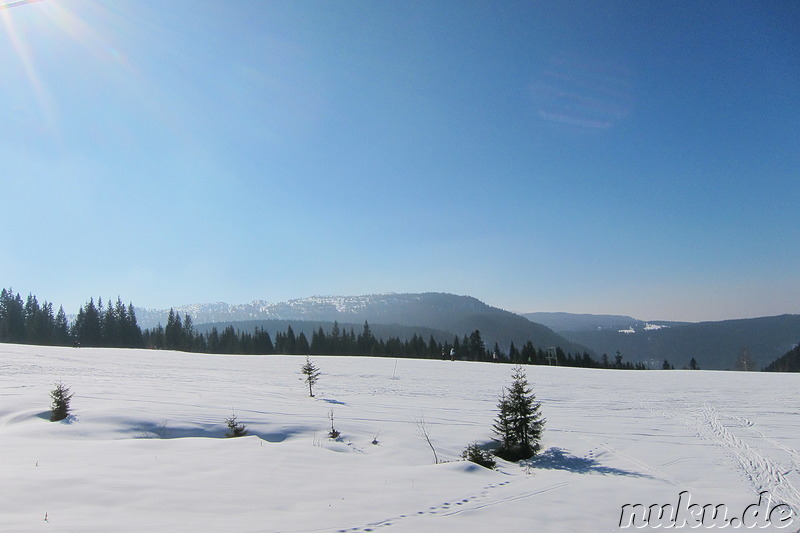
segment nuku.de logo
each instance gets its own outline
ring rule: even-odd
[[[660,528],[667,529],[690,528],[734,528],[761,529],[769,527],[780,529],[790,527],[794,519],[794,513],[791,507],[784,503],[773,504],[772,497],[767,490],[760,492],[758,502],[747,506],[739,516],[728,516],[728,507],[724,504],[704,504],[691,503],[691,494],[687,491],[681,491],[678,496],[678,504],[655,504],[647,506],[640,504],[626,504],[622,506],[619,523],[619,528]]]

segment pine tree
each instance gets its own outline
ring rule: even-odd
[[[53,337],[56,345],[69,345],[69,323],[63,308],[61,305],[55,319]]]
[[[56,383],[55,388],[49,393],[52,401],[51,406],[51,421],[60,421],[66,419],[70,412],[70,402],[73,396],[68,387],[62,383]]]
[[[375,341],[375,339],[367,320],[365,320],[362,332],[357,339],[358,355],[370,355]]]
[[[297,339],[292,327],[289,324],[286,334],[285,339],[284,350],[282,353],[290,354],[293,355],[297,353]]]
[[[512,417],[510,411],[510,405],[507,399],[504,388],[498,406],[498,415],[495,422],[492,427],[493,431],[499,438],[495,439],[500,446],[498,450],[508,450],[513,448],[516,443],[516,438],[513,432],[512,425]]]
[[[465,338],[465,346],[466,346],[471,359],[476,361],[483,360],[485,357],[486,349],[485,344],[481,337],[479,330],[476,330],[470,334],[469,339]]]
[[[191,315],[185,314],[183,324],[179,334],[180,342],[180,349],[184,351],[192,351],[195,337],[194,327]]]
[[[302,332],[297,336],[296,350],[298,354],[303,355],[307,355],[311,352],[309,343],[305,334]]]
[[[24,304],[18,292],[15,296],[12,289],[0,291],[0,341],[4,342],[19,343],[24,342],[25,338],[25,319]]]
[[[181,339],[183,331],[183,323],[179,313],[176,313],[171,307],[168,317],[167,324],[165,328],[165,345],[166,349],[177,350],[181,349]]]
[[[512,383],[503,394],[498,405],[499,411],[498,417],[493,427],[494,431],[498,436],[499,449],[494,453],[502,458],[513,461],[530,458],[538,452],[545,422],[540,413],[540,403],[535,401],[535,396],[529,386],[525,372],[521,366],[515,366],[512,376]]]
[[[496,463],[491,454],[481,449],[477,443],[471,443],[462,453],[462,459],[475,463],[489,469],[496,469]]]
[[[73,334],[76,340],[80,345],[87,346],[100,346],[102,339],[101,320],[102,310],[102,306],[96,306],[92,297],[86,305],[80,309],[73,327]],[[98,300],[99,304],[102,301]]]
[[[237,421],[237,417],[234,412],[230,417],[225,419],[226,424],[229,430],[226,434],[226,438],[232,438],[244,436],[248,433],[247,432],[246,425]]]
[[[304,379],[308,385],[309,389],[309,396],[312,397],[314,396],[313,391],[313,387],[316,383],[321,373],[319,369],[313,363],[307,355],[306,357],[306,361],[301,368],[301,372],[305,375]]]

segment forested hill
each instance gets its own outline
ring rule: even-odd
[[[791,350],[765,367],[765,371],[781,372],[800,372],[800,343]]]

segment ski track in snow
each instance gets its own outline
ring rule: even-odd
[[[715,406],[704,404],[698,408],[687,408],[686,412],[680,412],[675,409],[667,409],[645,402],[640,402],[643,407],[660,415],[677,420],[694,429],[699,437],[709,441],[722,448],[738,465],[739,469],[752,486],[756,494],[766,490],[775,500],[788,504],[796,514],[800,511],[800,492],[787,477],[792,472],[800,474],[800,452],[766,436],[753,421],[745,417],[723,413]],[[791,466],[787,467],[772,460],[756,444],[760,442],[767,443],[779,449],[788,455]],[[741,437],[733,433],[729,428],[735,428]],[[679,459],[661,466],[677,463]]]
[[[766,457],[758,448],[752,446],[728,430],[722,421],[726,419],[744,422],[740,427],[746,429],[753,428],[755,424],[747,419],[720,414],[716,408],[704,404],[702,408],[703,418],[701,428],[703,436],[723,447],[736,461],[757,492],[766,490],[775,498],[791,506],[795,511],[800,510],[800,493],[786,476],[791,470],[787,470]],[[791,450],[792,461],[795,468],[794,458],[798,456],[796,451]],[[766,440],[762,433],[759,440]],[[753,432],[757,438],[759,432]]]

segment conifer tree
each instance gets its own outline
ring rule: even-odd
[[[67,345],[69,342],[69,323],[63,308],[63,306],[60,306],[54,322],[54,330],[53,335],[55,344],[60,345]]]
[[[297,337],[296,350],[298,354],[303,355],[308,355],[310,352],[310,346],[307,338],[302,331]]]
[[[226,424],[228,428],[228,433],[226,433],[226,438],[232,438],[244,436],[248,433],[247,432],[246,425],[237,421],[237,417],[234,412],[231,416],[225,419]]]
[[[4,342],[19,343],[25,341],[25,320],[24,305],[19,293],[14,294],[12,288],[0,290],[0,341]]]
[[[510,405],[506,397],[505,388],[498,403],[498,414],[492,428],[494,433],[499,437],[496,440],[500,446],[498,450],[508,450],[514,447],[516,440],[512,427],[512,417],[510,411]]]
[[[515,366],[512,375],[512,384],[504,392],[498,405],[499,413],[493,429],[498,438],[499,447],[495,453],[502,458],[513,461],[530,458],[538,452],[545,422],[540,413],[540,403],[535,400],[535,396],[529,386],[525,372],[521,366]]]
[[[313,387],[316,383],[321,373],[319,369],[313,363],[307,355],[306,357],[306,362],[302,365],[301,370],[304,375],[304,379],[308,385],[309,389],[309,396],[312,397],[314,396],[313,391]]]
[[[80,309],[75,322],[73,326],[74,336],[77,342],[84,346],[97,346],[101,345],[102,337],[101,322],[102,306],[96,306],[92,298]],[[98,302],[102,302],[99,298]]]
[[[49,393],[52,401],[51,406],[51,421],[60,421],[66,419],[70,412],[70,402],[74,394],[70,393],[70,389],[61,382],[55,384],[55,388]]]

